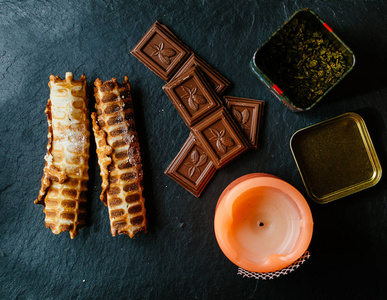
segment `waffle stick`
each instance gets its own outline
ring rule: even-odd
[[[86,222],[86,199],[88,176],[89,142],[90,133],[89,124],[88,100],[86,94],[86,77],[82,75],[79,80],[74,80],[71,72],[67,72],[64,80],[57,76],[51,75],[49,84],[50,90],[50,97],[45,110],[49,127],[47,151],[43,173],[41,189],[35,203],[44,205],[45,224],[55,235],[67,230],[73,239]]]
[[[132,238],[136,233],[142,231],[146,232],[147,228],[143,192],[143,177],[140,153],[140,149],[135,124],[131,93],[128,79],[125,75],[125,81],[122,83],[118,83],[116,78],[113,78],[109,81],[103,82],[98,78],[95,82],[94,94],[95,96],[97,113],[92,113],[93,125],[93,129],[97,146],[97,153],[100,172],[102,179],[102,190],[100,198],[108,207],[110,220],[111,232],[114,237],[117,234],[127,234]]]

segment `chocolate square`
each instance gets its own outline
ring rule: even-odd
[[[192,69],[173,80],[163,86],[163,89],[183,119],[189,128],[221,106],[221,102],[217,96],[214,90],[210,87],[203,74],[197,67],[193,67]]]
[[[184,64],[177,72],[172,79],[176,78],[183,74],[195,66],[200,68],[200,69],[204,74],[211,87],[215,90],[218,95],[222,94],[230,84],[230,82],[220,74],[206,62],[195,54],[192,54],[189,58]]]
[[[218,170],[220,168],[244,152],[249,149],[249,144],[243,134],[225,109],[221,108],[191,128],[192,132],[198,140],[202,144],[205,151],[211,159]]]
[[[188,138],[179,152],[167,168],[164,173],[174,180],[183,187],[198,198],[205,187],[214,174],[216,169],[213,163],[209,157],[204,151],[202,145],[197,141],[191,132]]]
[[[258,147],[259,135],[260,127],[262,120],[264,104],[264,101],[250,99],[246,98],[228,96],[224,96],[224,100],[228,110],[234,119],[238,124],[247,139],[249,140],[251,147],[257,149]]]
[[[168,29],[163,24],[162,26],[157,20],[132,50],[131,53],[153,72],[165,81],[168,81],[186,60],[190,56],[191,52],[189,48],[183,43]]]

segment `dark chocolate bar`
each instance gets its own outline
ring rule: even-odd
[[[192,69],[173,80],[163,86],[163,89],[183,119],[187,126],[191,127],[200,120],[204,118],[221,106],[221,102],[212,88],[210,87],[201,71],[197,67],[193,67]]]
[[[209,156],[204,152],[203,147],[191,132],[188,138],[179,152],[165,171],[166,176],[167,175],[198,198],[205,187],[216,171],[215,167]]]
[[[260,127],[262,120],[264,105],[264,101],[250,99],[230,96],[225,96],[224,101],[226,105],[228,110],[234,119],[239,125],[245,135],[245,137],[249,140],[251,147],[257,149],[258,146]]]
[[[201,121],[191,128],[193,133],[197,139],[202,145],[205,152],[211,159],[217,169],[219,169],[232,160],[249,149],[249,144],[243,134],[229,114],[224,108],[220,108],[209,116]]]
[[[178,70],[191,54],[191,50],[183,43],[168,29],[163,24],[162,26],[157,20],[148,31],[132,50],[131,53],[153,72],[165,81],[169,81],[175,73]]]
[[[195,66],[200,68],[200,69],[204,74],[211,87],[215,90],[218,95],[222,94],[230,84],[228,80],[218,73],[218,72],[202,59],[195,54],[192,54],[188,60],[184,64],[177,72],[172,79],[176,78],[183,74],[193,67]]]

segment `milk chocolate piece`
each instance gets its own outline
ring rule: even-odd
[[[192,69],[173,80],[163,86],[163,89],[183,119],[186,124],[190,127],[197,123],[200,120],[204,118],[220,107],[221,107],[221,102],[214,91],[207,82],[202,72],[197,67],[193,67]]]
[[[226,105],[228,110],[234,119],[239,125],[246,138],[249,140],[251,147],[257,149],[258,147],[259,135],[260,127],[262,120],[264,105],[264,101],[250,99],[230,96],[225,96],[224,101]]]
[[[230,84],[230,82],[220,74],[207,63],[202,59],[195,54],[192,54],[188,60],[184,64],[177,72],[172,79],[176,78],[180,76],[195,66],[200,68],[200,70],[204,73],[205,77],[210,85],[216,92],[220,96],[227,88]]]
[[[148,31],[132,50],[131,53],[153,72],[165,81],[169,81],[175,73],[178,70],[191,54],[191,50],[183,43],[168,29],[163,25],[156,21]]]
[[[167,175],[195,196],[198,198],[205,187],[216,171],[215,167],[209,156],[204,152],[203,147],[200,142],[195,139],[194,135],[191,132],[190,135],[177,155],[165,171],[166,176]]]
[[[202,145],[206,154],[210,157],[217,170],[250,148],[248,142],[241,131],[224,108],[220,108],[215,112],[195,125],[191,129],[196,138]]]

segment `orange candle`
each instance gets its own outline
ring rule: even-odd
[[[256,173],[243,176],[231,183],[223,192],[218,201],[215,214],[214,227],[217,241],[224,254],[236,265],[246,270],[254,272],[273,272],[284,268],[290,265],[303,255],[309,245],[312,237],[313,227],[313,221],[310,209],[305,199],[299,191],[289,184],[275,176],[262,173]]]

